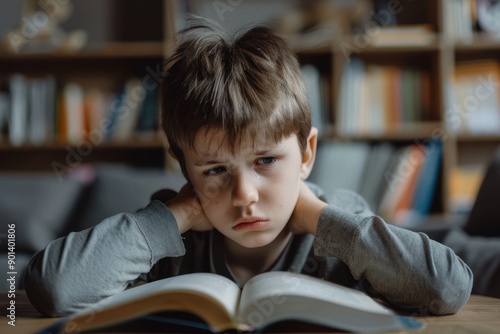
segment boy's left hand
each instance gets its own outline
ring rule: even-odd
[[[315,235],[318,220],[322,210],[327,204],[319,199],[309,188],[304,181],[301,181],[300,189],[298,199],[293,212],[289,228],[295,234],[311,233],[311,234]]]

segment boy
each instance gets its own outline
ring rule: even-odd
[[[304,183],[313,166],[316,150],[317,130],[311,127],[309,110],[297,60],[284,41],[265,28],[254,28],[232,39],[202,20],[194,18],[192,27],[180,34],[177,50],[167,61],[162,91],[162,128],[170,142],[170,152],[179,162],[188,183],[177,195],[155,200],[137,214],[120,214],[109,218],[92,228],[54,241],[32,258],[26,278],[26,291],[33,305],[43,314],[55,316],[69,314],[123,290],[131,284],[192,272],[214,272],[228,277],[241,285],[258,273],[274,270],[301,272],[353,287],[359,286],[371,296],[383,299],[398,308],[435,314],[455,313],[468,301],[472,285],[472,272],[450,249],[420,234],[389,225],[371,213],[363,199],[353,193],[340,190],[327,196],[316,186]]]

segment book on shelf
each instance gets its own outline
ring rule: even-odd
[[[411,212],[414,217],[424,217],[429,214],[437,185],[441,164],[443,152],[443,145],[441,141],[433,140],[425,144],[425,161],[422,166],[414,191],[413,199],[411,207]]]
[[[436,40],[436,35],[431,24],[408,24],[406,25],[392,25],[380,26],[374,33],[369,35],[370,37],[371,45],[378,46],[395,46],[399,47],[403,46],[428,45]]]
[[[338,129],[339,133],[347,135],[353,135],[359,132],[357,121],[360,119],[359,115],[360,111],[359,104],[360,100],[364,100],[360,95],[365,72],[364,63],[360,60],[356,58],[351,60],[349,64],[343,69],[342,78],[337,109],[338,109]]]
[[[434,197],[435,190],[437,186],[442,157],[442,142],[435,140],[429,140],[428,142],[420,144],[413,144],[400,148],[391,164],[387,166],[384,176],[386,183],[381,198],[377,213],[389,222],[396,224],[418,224],[425,217],[429,214]]]
[[[302,78],[306,89],[307,97],[310,105],[312,126],[316,127],[320,136],[324,134],[324,126],[329,122],[326,116],[327,112],[324,97],[327,93],[323,90],[322,79],[319,70],[314,65],[306,64],[301,67]]]
[[[36,79],[31,82],[29,94],[29,106],[31,113],[30,112],[29,127],[30,130],[28,134],[29,141],[35,145],[39,145],[43,144],[46,140],[45,130],[44,123],[47,117],[46,112],[46,95],[44,91],[45,87],[43,81],[40,79]]]
[[[115,98],[115,95],[103,91],[99,89],[94,88],[89,90],[85,93],[84,100],[85,107],[86,113],[85,117],[89,120],[87,120],[90,131],[94,129],[101,129],[108,114],[112,103]]]
[[[112,101],[108,112],[105,116],[106,125],[103,129],[104,135],[105,140],[109,141],[113,139],[113,135],[115,132],[121,117],[121,113],[124,109],[127,91],[126,90],[126,86],[123,86]]]
[[[382,103],[384,114],[383,118],[385,122],[382,126],[382,129],[400,124],[402,122],[400,109],[401,105],[401,68],[397,66],[387,66],[380,69],[383,71],[382,76],[380,81],[381,83],[383,98],[381,103]]]
[[[297,321],[350,331],[367,332],[421,328],[423,325],[415,319],[396,315],[393,311],[380,304],[362,292],[302,274],[278,271],[260,274],[252,278],[240,289],[234,282],[220,275],[209,273],[195,273],[172,277],[145,284],[123,291],[69,317],[40,333],[62,332],[67,333],[84,331],[108,326],[143,316],[162,321],[169,322],[167,311],[180,311],[193,314],[202,320],[196,325],[206,324],[205,328],[217,332],[230,330],[247,331],[262,331],[267,326],[288,320]]]
[[[119,103],[114,111],[116,111],[116,117],[112,120],[117,123],[113,128],[112,132],[108,133],[108,138],[118,141],[123,141],[131,138],[136,130],[139,118],[146,96],[146,89],[143,88],[140,80],[135,78],[127,81],[126,83]]]
[[[425,146],[418,144],[414,144],[409,146],[411,150],[405,175],[403,175],[404,181],[402,185],[402,194],[395,202],[392,223],[404,223],[409,221],[409,212],[411,212],[413,208],[412,204],[413,204],[415,194],[415,190],[418,182],[421,171],[426,159],[425,156]]]
[[[396,219],[398,204],[406,196],[410,196],[411,192],[409,187],[418,170],[418,163],[413,163],[411,160],[411,156],[419,149],[414,145],[409,145],[399,149],[396,158],[396,162],[392,164],[392,168],[386,171],[385,177],[387,184],[386,188],[381,200],[378,210],[378,214],[389,222],[392,223],[397,223]]]
[[[9,139],[12,145],[19,146],[25,142],[27,138],[28,114],[28,84],[26,79],[23,75],[15,74],[10,77],[9,82],[11,106],[10,107],[11,111],[9,115],[10,122],[9,123]]]
[[[372,128],[370,132],[374,134],[382,133],[384,126],[384,110],[385,106],[383,104],[383,89],[380,83],[382,80],[382,71],[380,67],[375,67],[371,66],[366,69],[366,79],[364,81],[367,97],[364,101],[367,104],[361,109],[366,111],[366,115],[363,115],[361,120],[364,124],[360,127],[364,129],[368,128]],[[376,84],[377,80],[379,84]]]
[[[451,105],[454,107],[446,113],[448,130],[456,134],[462,133],[475,134],[500,134],[500,91],[496,83],[500,82],[500,63],[496,60],[492,60],[487,59],[483,60],[464,62],[456,65],[454,73],[454,78],[451,88]]]
[[[280,33],[280,35],[286,42],[289,47],[296,52],[312,50],[323,48],[331,46],[332,41],[339,40],[341,37],[337,24],[332,21],[324,21],[314,25],[304,31],[286,33]]]
[[[473,14],[475,11],[475,4],[469,0],[455,0],[451,1],[443,1],[444,28],[446,36],[446,38],[462,43],[470,43],[473,39],[474,32],[473,29],[474,26],[473,21]]]
[[[143,137],[146,136],[153,136],[156,132],[156,126],[159,122],[158,118],[160,113],[159,110],[158,99],[156,90],[147,90],[140,112],[135,131],[139,135]]]
[[[448,183],[449,203],[450,211],[454,213],[470,213],[476,199],[480,187],[484,177],[485,170],[484,166],[477,164],[471,164],[467,165],[462,165],[454,167],[451,171],[448,177]]]
[[[75,83],[69,83],[63,88],[62,97],[64,105],[63,109],[65,113],[64,118],[63,118],[66,123],[64,127],[66,130],[65,137],[69,144],[77,145],[83,141],[85,132],[84,123],[85,125],[84,116],[84,92],[82,87]]]
[[[396,148],[391,144],[387,142],[384,142],[379,144],[373,145],[366,162],[363,173],[362,180],[360,184],[359,192],[363,197],[374,212],[378,210],[384,189],[384,177],[385,173],[390,167],[391,162],[394,158]]]

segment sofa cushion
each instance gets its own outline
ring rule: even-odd
[[[3,245],[1,251],[6,252],[8,224],[15,224],[15,234],[16,252],[24,252],[32,253],[44,248],[46,244],[57,237],[65,227],[71,214],[82,194],[85,184],[83,180],[71,177],[65,178],[62,182],[52,173],[45,173],[41,174],[0,174],[0,244]]]
[[[83,206],[79,208],[73,225],[69,229],[79,231],[95,225],[105,219],[113,215],[124,212],[132,213],[146,206],[149,202],[152,195],[157,191],[163,188],[168,188],[177,191],[187,182],[181,172],[170,172],[163,169],[143,168],[132,167],[124,165],[102,164],[94,166],[95,180],[92,186],[84,197]]]

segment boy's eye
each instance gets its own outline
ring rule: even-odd
[[[268,165],[272,164],[278,160],[274,157],[262,157],[264,158],[259,158],[257,161],[258,164],[264,165]]]
[[[206,176],[212,176],[220,174],[226,171],[224,167],[216,167],[214,168],[213,168],[203,172],[203,175]]]

